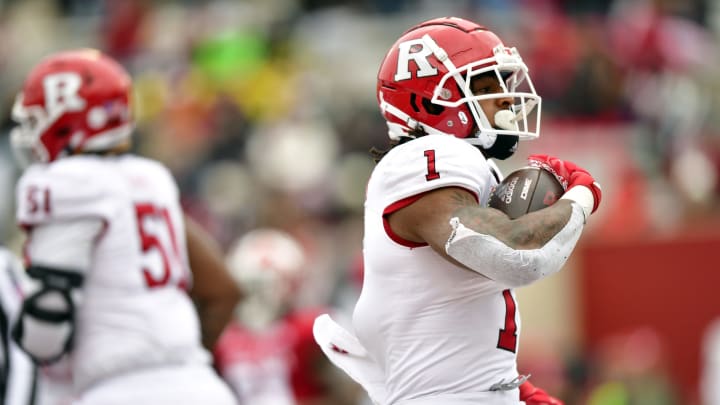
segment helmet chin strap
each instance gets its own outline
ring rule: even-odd
[[[482,147],[484,149],[489,149],[494,145],[498,137],[499,136],[514,136],[512,135],[499,135],[495,133],[491,131],[484,131],[481,129],[479,124],[475,138],[467,139],[471,144]],[[518,129],[515,114],[509,110],[501,110],[496,112],[494,118],[495,126],[499,129],[512,131]],[[483,117],[486,126],[490,126],[489,122]]]
[[[517,149],[519,140],[519,136],[515,135],[497,135],[497,138],[493,145],[489,148],[483,148],[486,157],[502,160],[506,159],[513,155]]]
[[[519,138],[517,135],[499,135],[495,133],[478,131],[477,137],[478,141],[476,144],[482,148],[488,158],[493,158],[503,160],[513,155],[517,149]],[[499,110],[494,117],[495,126],[504,130],[517,130],[516,116],[509,110]]]

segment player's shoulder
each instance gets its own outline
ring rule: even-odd
[[[121,186],[112,169],[100,157],[91,155],[79,155],[61,159],[47,164],[35,164],[26,169],[16,185],[17,218],[20,223],[28,225],[38,224],[54,219],[63,220],[86,216],[97,216],[108,217],[112,215],[112,201]]]
[[[119,161],[122,171],[130,177],[138,178],[143,177],[147,182],[154,183],[158,185],[165,184],[175,184],[174,176],[168,167],[159,161],[146,157],[130,154],[122,156]]]
[[[101,186],[103,183],[110,186],[111,182],[102,180],[106,174],[106,170],[100,159],[95,156],[88,156],[80,155],[62,159],[49,163],[32,165],[25,170],[21,176],[19,182],[20,185],[33,184],[47,184],[56,182],[89,186],[96,185]]]
[[[391,176],[394,173],[403,176],[411,172],[424,173],[432,178],[436,175],[435,171],[442,167],[448,176],[457,171],[482,172],[488,170],[487,161],[478,148],[461,139],[447,135],[426,135],[397,146],[388,152],[378,164],[379,171]]]
[[[79,155],[61,159],[47,164],[36,164],[29,167],[22,175],[18,183],[22,186],[29,184],[52,184],[65,185],[70,188],[78,186],[85,190],[89,189],[112,190],[122,186],[122,182],[116,181],[119,173],[134,173],[141,174],[145,177],[158,176],[172,178],[169,168],[155,160],[131,154],[117,156]]]
[[[394,147],[378,164],[372,174],[368,185],[367,199],[374,201],[378,200],[380,204],[392,203],[411,196],[442,187],[463,187],[479,196],[489,182],[490,171],[487,161],[478,149],[464,140],[447,135],[427,135]]]

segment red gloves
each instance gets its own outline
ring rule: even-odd
[[[546,155],[530,155],[528,159],[530,166],[543,168],[553,173],[567,191],[576,186],[585,186],[591,191],[594,198],[592,213],[596,211],[600,203],[602,196],[602,192],[600,186],[590,174],[584,169],[569,161],[565,161]]]
[[[543,390],[535,386],[528,381],[526,381],[519,386],[520,394],[520,400],[525,402],[526,405],[565,405],[561,400],[552,397]]]

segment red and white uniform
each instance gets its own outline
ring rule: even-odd
[[[71,363],[74,391],[81,404],[233,403],[230,392],[210,367],[210,355],[201,347],[199,320],[185,289],[190,281],[183,219],[177,187],[168,170],[157,162],[132,155],[110,156],[76,155],[45,164],[35,164],[25,171],[17,186],[17,220],[29,231],[25,253],[27,264],[80,272],[85,277],[76,305],[74,342]]]
[[[357,337],[384,374],[387,395],[383,404],[519,404],[518,390],[490,391],[492,384],[511,381],[518,376],[516,366],[517,338],[520,332],[520,319],[513,291],[479,274],[459,267],[447,261],[428,246],[404,240],[393,233],[385,219],[386,215],[408,205],[428,191],[443,187],[459,187],[469,191],[476,196],[480,205],[486,205],[492,187],[498,184],[490,165],[478,149],[463,140],[448,135],[427,135],[395,147],[378,163],[369,180],[365,205],[364,263],[365,267],[363,288],[353,314],[353,326]]]
[[[313,366],[320,360],[324,360],[324,356],[314,340],[312,330],[314,320],[322,311],[310,309],[295,311],[262,330],[248,329],[238,322],[231,323],[226,329],[215,347],[216,364],[223,378],[232,386],[242,405],[291,405],[323,397],[325,393],[322,384],[313,373]]]

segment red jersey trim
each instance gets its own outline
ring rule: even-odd
[[[419,194],[408,197],[391,204],[383,210],[383,224],[386,234],[395,242],[403,246],[410,248],[414,248],[428,246],[428,243],[421,243],[408,240],[401,237],[394,232],[390,226],[388,218],[390,214],[410,205],[418,200],[428,192],[424,192]]]
[[[435,190],[429,190],[418,194],[407,197],[391,204],[384,209],[382,218],[385,231],[389,238],[400,245],[410,248],[424,247],[429,245],[426,243],[421,243],[408,240],[401,237],[394,232],[390,226],[388,219],[390,214],[410,205],[418,200],[426,194]],[[464,190],[470,191],[477,201],[479,201],[478,197],[476,193],[466,189],[463,187]]]

